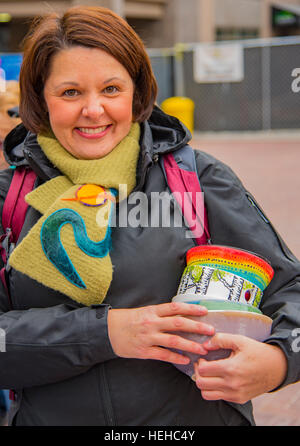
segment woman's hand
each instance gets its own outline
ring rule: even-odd
[[[130,309],[111,309],[108,313],[108,332],[112,348],[119,357],[146,359],[152,359],[164,361],[172,363],[183,364],[189,363],[188,357],[170,350],[173,349],[192,352],[196,354],[207,354],[207,350],[200,344],[183,338],[175,334],[175,331],[199,333],[205,335],[210,335],[214,334],[214,328],[207,324],[193,320],[183,316],[202,316],[207,314],[207,309],[197,305],[171,302],[163,304]]]
[[[232,353],[228,358],[220,360],[208,361],[201,359],[195,365],[195,379],[197,387],[201,390],[202,397],[207,400],[219,400],[219,399],[242,404],[259,395],[272,390],[279,386],[283,381],[286,375],[287,369],[287,362],[284,354],[280,347],[256,341],[244,336],[221,333],[219,333],[202,345],[208,350],[215,350],[220,348],[231,349]]]

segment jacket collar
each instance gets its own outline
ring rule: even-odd
[[[191,134],[182,123],[175,118],[165,114],[159,107],[155,106],[152,114],[149,119],[141,124],[141,138],[140,142],[141,148],[137,171],[137,184],[141,185],[145,176],[146,171],[149,167],[159,156],[169,152],[177,150],[187,144],[191,138]],[[54,167],[44,154],[38,145],[36,135],[27,131],[23,124],[20,124],[9,133],[4,141],[3,148],[4,155],[6,162],[10,165],[31,167],[42,181],[46,181],[60,174],[59,170]]]

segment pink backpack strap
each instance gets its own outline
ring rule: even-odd
[[[198,245],[211,243],[208,225],[208,220],[203,195],[194,160],[194,154],[191,147],[187,146],[180,150],[180,155],[177,154],[178,163],[175,158],[172,152],[163,156],[163,167],[168,185],[180,207],[183,215],[192,232],[195,234],[194,239]],[[185,168],[180,167],[181,162]],[[190,150],[186,153],[187,148]]]
[[[19,237],[21,230],[23,226],[28,205],[25,201],[25,195],[33,189],[36,177],[36,175],[32,170],[25,168],[16,168],[8,191],[4,203],[2,211],[2,225],[4,233],[0,238],[0,250],[4,266],[0,272],[0,277],[6,290],[9,296],[7,281],[6,283],[6,273],[8,258]]]
[[[17,168],[14,172],[13,178],[4,203],[2,214],[2,225],[5,232],[9,229],[12,231],[11,240],[14,243],[18,242],[17,241],[24,223],[26,213],[28,206],[25,200],[25,195],[33,189],[36,175],[33,171],[27,168]]]

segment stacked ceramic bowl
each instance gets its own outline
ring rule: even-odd
[[[247,251],[226,246],[208,245],[193,247],[187,252],[186,261],[187,265],[182,275],[177,294],[172,301],[191,303],[203,306],[208,309],[207,315],[197,318],[193,318],[214,326],[216,332],[221,332],[244,335],[259,341],[264,341],[271,333],[272,319],[262,314],[259,305],[264,291],[272,279],[274,272],[268,261],[257,255]],[[190,376],[194,375],[194,364],[200,356],[195,355],[188,352],[183,353],[191,359],[187,366],[175,365],[182,371]],[[230,350],[220,350],[210,351],[204,358],[210,360],[225,358],[230,354]],[[202,343],[209,337],[192,333],[178,333],[188,339]]]

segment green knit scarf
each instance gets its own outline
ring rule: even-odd
[[[99,304],[104,300],[113,277],[113,269],[109,253],[110,245],[110,221],[120,185],[126,185],[128,196],[136,185],[136,167],[140,149],[139,145],[140,127],[136,122],[131,127],[129,134],[105,157],[95,160],[79,160],[66,151],[54,137],[38,135],[38,141],[45,155],[63,175],[51,179],[31,192],[26,197],[26,202],[43,215],[10,255],[10,266],[43,284],[68,296],[74,300],[85,305]],[[84,194],[84,185],[98,185],[106,189],[98,198]]]

